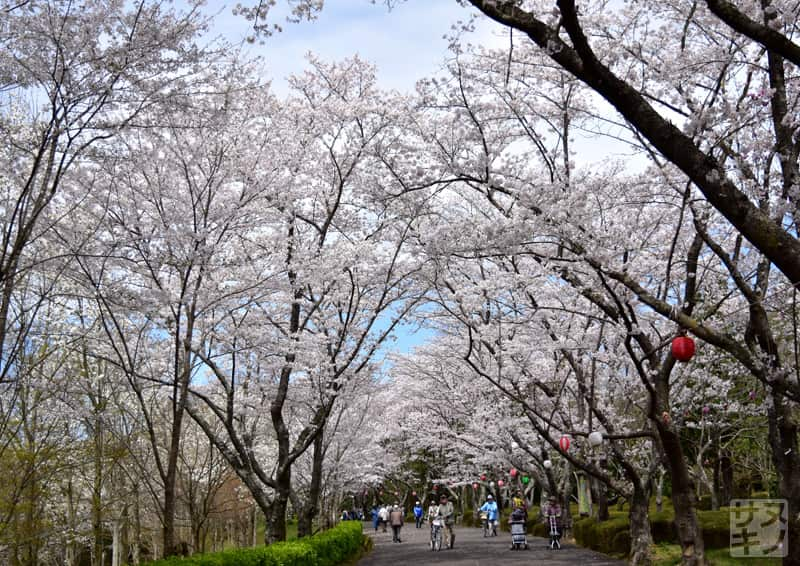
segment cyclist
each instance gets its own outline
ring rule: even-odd
[[[487,495],[487,500],[480,509],[481,512],[487,513],[487,520],[492,529],[492,536],[497,536],[497,527],[499,512],[497,504],[494,500],[493,495]]]

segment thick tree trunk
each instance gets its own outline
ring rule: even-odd
[[[607,521],[610,517],[608,499],[608,487],[604,482],[597,480],[592,480],[596,487],[597,517],[598,521]],[[606,471],[607,467],[606,459],[602,459],[599,463],[601,470]]]
[[[173,391],[173,420],[170,438],[169,451],[167,457],[167,470],[164,478],[163,539],[164,556],[168,557],[178,552],[175,535],[175,519],[177,504],[177,472],[183,421],[188,394],[188,388],[191,377],[190,357],[191,353],[188,341],[181,342],[176,338],[176,381]],[[191,336],[194,324],[194,317],[188,315],[186,335]]]
[[[301,538],[313,534],[313,520],[317,515],[319,507],[319,500],[321,489],[323,466],[323,462],[325,453],[323,440],[325,439],[322,430],[315,438],[313,445],[312,474],[307,498],[298,514],[298,537]]]
[[[629,516],[630,520],[630,535],[631,543],[630,564],[637,566],[650,566],[652,562],[650,547],[653,543],[649,518],[649,503],[650,489],[639,484],[635,484],[631,503]]]
[[[785,539],[788,543],[788,554],[783,560],[783,566],[800,566],[800,456],[798,452],[798,434],[800,428],[793,418],[792,410],[788,403],[780,394],[773,392],[772,397],[772,406],[768,409],[769,431],[769,438],[773,460],[779,481],[779,494],[788,502],[788,533]]]
[[[696,512],[696,499],[694,483],[690,476],[679,438],[663,420],[656,420],[657,426],[663,449],[668,465],[672,482],[672,498],[675,514],[675,525],[682,550],[682,566],[701,566],[705,563],[703,538]]]
[[[286,540],[286,515],[289,498],[289,494],[291,481],[291,473],[288,467],[285,472],[276,476],[276,488],[274,497],[266,513],[267,521],[265,536],[265,542],[267,545]]]

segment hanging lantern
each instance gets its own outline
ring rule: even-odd
[[[597,431],[594,431],[588,435],[588,442],[592,447],[596,447],[601,445],[603,441],[603,436],[601,432]]]
[[[482,473],[480,477],[481,481],[486,481],[487,477],[485,473],[483,475]]]
[[[674,358],[681,362],[687,362],[692,358],[695,353],[695,344],[693,339],[687,336],[678,336],[673,339],[671,346],[671,353]]]
[[[416,491],[412,491],[411,493],[412,497],[416,497],[417,493]]]
[[[480,485],[476,482],[475,482],[472,484],[473,490],[477,490],[479,486]]]
[[[559,445],[562,451],[567,452],[570,446],[570,440],[568,436],[562,436],[559,442]]]
[[[509,473],[512,478],[516,477],[516,476],[518,472],[515,468],[511,468]]]
[[[498,487],[500,487],[502,488],[504,484],[504,482],[501,478],[497,483]]]
[[[489,481],[489,486],[490,488],[494,488],[495,484],[492,480],[490,483]]]
[[[526,485],[529,483],[530,479],[528,476],[523,476],[522,478],[522,482],[525,486]]]
[[[552,462],[548,459],[544,461],[543,464],[546,469],[550,469],[552,466]]]

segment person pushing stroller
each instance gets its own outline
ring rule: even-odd
[[[528,546],[526,536],[526,512],[522,506],[516,506],[510,515],[509,522],[512,539],[511,550],[518,550],[523,548],[527,550]]]

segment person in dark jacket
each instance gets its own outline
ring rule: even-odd
[[[401,543],[400,534],[404,521],[404,513],[396,502],[390,513],[389,520],[393,533],[393,542]]]

